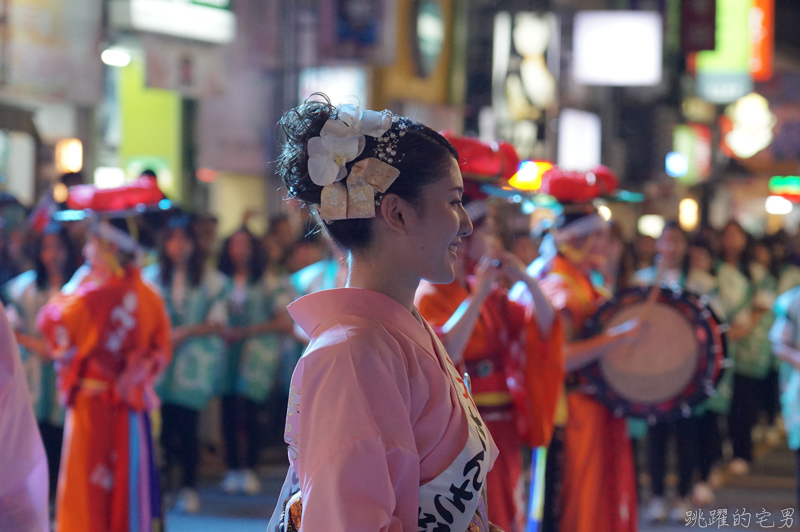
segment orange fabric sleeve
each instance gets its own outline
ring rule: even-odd
[[[99,339],[99,335],[84,301],[75,295],[66,295],[58,294],[41,309],[37,317],[37,326],[46,344],[49,356],[56,360],[76,356],[80,358],[91,352]]]
[[[565,370],[563,351],[564,337],[562,321],[557,312],[550,333],[545,336],[540,332],[535,313],[531,309],[509,300],[509,313],[512,324],[521,324],[523,328],[521,332],[524,343],[524,364],[511,374],[519,374],[524,386],[509,386],[513,398],[519,412],[518,428],[523,439],[528,446],[533,447],[548,445],[552,437],[555,420],[556,408],[564,388]],[[513,353],[511,365],[515,366]]]
[[[454,312],[452,305],[444,295],[434,285],[422,285],[417,294],[415,304],[420,314],[429,324],[439,338],[442,339],[444,334],[442,328],[452,316]]]

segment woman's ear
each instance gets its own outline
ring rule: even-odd
[[[379,208],[381,214],[388,227],[393,231],[402,234],[406,234],[409,230],[409,223],[415,214],[413,207],[406,201],[394,194],[388,194],[383,197]]]

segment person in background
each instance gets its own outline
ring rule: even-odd
[[[556,526],[563,532],[634,532],[638,529],[636,480],[632,447],[625,419],[618,418],[597,400],[579,391],[571,390],[562,399],[562,407],[557,429],[549,449],[547,468],[549,477],[545,510],[545,527]],[[587,322],[605,300],[605,290],[592,284],[592,272],[602,270],[609,253],[609,227],[590,202],[565,202],[564,214],[560,217],[554,234],[546,237],[543,246],[550,250],[530,269],[539,269],[540,286],[560,315],[565,329],[566,342],[564,351],[566,370],[570,373],[634,342],[640,333],[639,321],[631,320],[588,339],[581,336]],[[571,175],[554,169],[550,183],[560,179],[570,183]]]
[[[183,215],[169,218],[160,240],[159,263],[144,268],[143,275],[156,286],[162,297],[172,324],[171,336],[175,355],[157,389],[163,403],[161,410],[162,422],[161,443],[165,453],[165,467],[168,484],[174,468],[180,466],[182,476],[176,509],[188,513],[199,512],[200,502],[196,489],[199,454],[198,426],[200,413],[218,392],[225,353],[225,347],[221,335],[227,323],[226,299],[229,289],[229,280],[216,270],[206,267],[202,250],[189,219]]]
[[[215,267],[216,255],[215,247],[217,242],[218,219],[210,213],[205,213],[195,217],[192,221],[193,230],[197,236],[198,245],[204,261],[210,267]]]
[[[770,331],[769,336],[773,346],[773,352],[783,363],[780,369],[781,395],[781,405],[789,448],[796,453],[796,473],[797,481],[796,494],[798,507],[800,507],[800,285],[789,290],[777,298],[774,306],[775,322]]]
[[[222,489],[228,493],[243,492],[252,496],[260,490],[260,483],[254,471],[260,446],[258,414],[280,380],[279,372],[282,360],[283,336],[291,334],[292,325],[285,307],[295,299],[288,279],[265,275],[265,262],[261,256],[259,241],[244,227],[231,235],[223,244],[218,263],[219,270],[231,280],[231,289],[227,296],[228,325],[224,334],[227,345],[227,361],[222,386],[222,420],[226,462],[229,470],[222,483]],[[241,459],[240,436],[245,440],[244,460]]]
[[[267,250],[267,254],[270,258],[277,265],[285,266],[293,246],[299,240],[299,234],[294,228],[289,217],[283,213],[272,217],[269,221],[268,230],[264,237],[264,245]]]
[[[0,530],[7,532],[50,532],[50,521],[48,502],[48,468],[47,457],[36,423],[22,362],[13,330],[4,310],[0,305],[0,440],[2,444],[2,458],[0,462]]]
[[[695,465],[696,438],[697,434],[694,417],[687,417],[673,421],[656,423],[647,428],[647,462],[651,484],[652,497],[645,510],[645,519],[650,522],[672,521],[681,523],[692,506],[690,496]],[[677,222],[671,220],[665,224],[662,234],[656,242],[657,260],[659,266],[652,266],[636,273],[635,280],[639,286],[651,286],[658,283],[678,291],[685,288],[689,275],[688,238]],[[668,512],[664,499],[665,493],[664,479],[666,474],[667,452],[667,440],[674,435],[677,445],[678,473],[678,498]]]
[[[779,268],[778,283],[778,294],[782,294],[795,287],[800,285],[800,232],[792,237],[788,235],[774,239],[778,244],[776,247],[778,253],[783,252],[783,259],[778,264]]]
[[[634,239],[633,243],[636,259],[635,270],[637,271],[653,266],[656,252],[655,247],[655,239],[648,235],[637,233]]]
[[[285,264],[287,270],[291,275],[304,268],[320,261],[323,257],[323,253],[319,243],[319,238],[317,233],[308,233],[292,245],[287,254]]]
[[[59,223],[51,222],[37,238],[33,247],[34,268],[9,281],[3,288],[5,297],[9,302],[7,313],[14,329],[19,345],[37,420],[47,454],[51,492],[51,497],[55,495],[61,455],[65,412],[58,399],[55,369],[46,352],[45,343],[35,325],[36,316],[49,299],[58,294],[77,269],[77,260],[67,233]]]
[[[0,218],[0,285],[4,284],[24,271],[24,265],[19,256],[20,239],[20,235],[17,231],[11,230],[7,227],[3,218]]]
[[[548,446],[552,434],[555,411],[564,375],[562,347],[563,337],[559,320],[537,283],[526,271],[527,264],[503,248],[483,195],[475,182],[465,177],[465,189],[462,201],[473,225],[473,233],[463,238],[454,268],[455,280],[449,284],[420,283],[415,299],[415,305],[434,330],[457,367],[465,368],[471,379],[474,402],[498,445],[500,455],[487,479],[489,519],[507,532],[522,532],[525,528],[526,511],[522,446]],[[512,301],[507,290],[497,285],[500,275],[506,275],[514,283],[523,283],[527,304]],[[515,375],[529,398],[530,408],[519,408],[509,384],[509,375]],[[468,162],[461,165],[463,174],[470,173]],[[520,365],[522,378],[515,372],[514,365]]]
[[[46,343],[47,355],[58,361],[59,390],[67,407],[64,448],[59,481],[55,528],[61,532],[83,532],[89,530],[113,530],[123,532],[148,532],[161,525],[161,506],[157,503],[158,477],[155,469],[149,414],[160,406],[153,384],[168,364],[171,356],[169,322],[157,293],[142,278],[136,262],[139,245],[128,232],[131,223],[121,218],[110,218],[93,222],[86,252],[91,268],[74,292],[57,294],[39,311],[36,323]]]
[[[538,245],[529,232],[521,232],[513,235],[509,251],[521,260],[526,265],[530,265],[539,256],[538,249]]]
[[[723,228],[721,245],[722,262],[717,269],[719,299],[731,328],[728,334],[734,365],[733,390],[729,415],[729,431],[733,446],[733,459],[730,465],[730,473],[738,475],[747,474],[752,460],[752,430],[756,423],[763,392],[763,381],[773,364],[767,335],[773,319],[771,309],[774,302],[776,282],[764,265],[750,259],[748,249],[752,249],[748,235],[737,222],[731,221]]]

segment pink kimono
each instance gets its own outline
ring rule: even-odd
[[[45,532],[49,530],[48,495],[48,471],[46,455],[34,414],[27,383],[15,337],[2,305],[0,305],[0,443],[0,514],[0,529],[4,532]]]
[[[299,299],[288,307],[291,316],[312,340],[295,370],[291,387],[285,434],[291,467],[279,506],[291,492],[291,476],[302,495],[302,530],[363,532],[432,530],[477,531],[488,527],[485,515],[485,478],[497,455],[496,447],[470,398],[466,386],[430,327],[415,310],[414,314],[386,295],[363,289],[347,288],[318,292]],[[275,518],[268,529],[275,530]]]

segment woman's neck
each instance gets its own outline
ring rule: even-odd
[[[466,258],[459,257],[456,261],[454,266],[455,280],[458,284],[464,287],[468,286],[467,278],[469,274],[467,265],[465,262]]]
[[[739,254],[731,252],[732,253],[726,253],[725,256],[725,262],[730,265],[733,266],[738,267],[740,262],[740,258]]]
[[[412,312],[414,299],[419,282],[419,278],[410,278],[405,272],[405,268],[386,258],[351,255],[349,276],[347,284],[348,287],[366,289],[381,293],[390,297]]]

